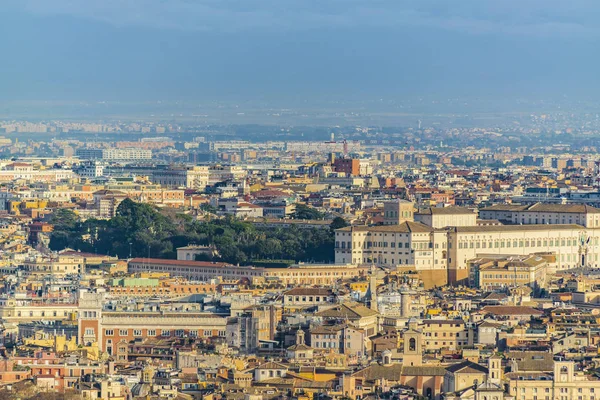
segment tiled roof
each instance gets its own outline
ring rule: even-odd
[[[336,231],[347,232],[355,231],[358,232],[379,232],[402,233],[424,233],[433,232],[434,229],[424,224],[417,222],[413,222],[407,221],[397,225],[389,225],[367,226],[351,226],[339,229]]]
[[[501,316],[522,315],[534,315],[538,316],[543,314],[543,312],[534,308],[525,306],[486,306],[482,308],[482,312]]]

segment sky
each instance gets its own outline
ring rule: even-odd
[[[541,98],[582,97],[597,99],[600,88],[600,1],[594,0],[113,0],[2,0],[0,32],[0,100],[107,100],[140,101],[164,99],[200,101],[229,99],[286,101],[293,98],[311,102],[328,98],[345,99],[400,99],[424,95],[444,97],[478,96],[490,98]]]

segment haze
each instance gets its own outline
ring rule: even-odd
[[[327,99],[400,99],[425,95],[443,97],[476,96],[498,100],[519,98],[542,99],[582,98],[596,100],[600,87],[597,73],[599,65],[600,5],[597,1],[519,0],[490,1],[474,0],[451,1],[255,0],[222,1],[97,0],[4,0],[1,13],[0,46],[3,61],[0,65],[0,99],[5,101],[28,100],[116,100],[120,101],[183,100],[305,101],[309,102]]]

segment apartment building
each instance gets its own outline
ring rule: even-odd
[[[315,327],[310,330],[310,341],[311,347],[317,351],[338,353],[339,354],[345,354],[351,357],[360,357],[365,355],[365,332],[347,325],[322,326]]]
[[[80,148],[76,150],[76,156],[82,159],[93,160],[120,161],[131,161],[152,160],[152,151],[147,149],[133,148],[119,148],[97,149]]]
[[[555,265],[556,257],[552,254],[542,254],[527,256],[519,256],[503,257],[499,259],[492,259],[486,258],[471,260],[468,268],[470,272],[469,285],[475,287],[489,291],[491,291],[514,287],[528,286],[535,290],[538,290],[546,286],[546,281],[547,271],[551,265]]]
[[[116,311],[104,309],[104,293],[95,293],[81,292],[79,299],[78,326],[78,343],[84,344],[98,343],[100,349],[113,356],[117,351],[117,346],[135,340],[142,340],[147,338],[166,337],[226,337],[227,318],[210,313],[185,310],[158,310],[154,311],[140,310],[130,310]],[[127,361],[121,359],[117,361]]]
[[[469,334],[469,330],[467,329],[463,320],[458,319],[456,320],[424,320],[419,327],[422,333],[423,346],[426,351],[435,351],[444,349],[451,350],[455,350],[467,345],[472,344],[472,339]]]
[[[545,372],[511,372],[506,374],[505,377],[508,382],[508,394],[519,400],[533,399],[544,400],[563,400],[578,399],[597,400],[600,396],[600,380],[594,376],[575,371],[575,363],[571,361],[554,361],[553,366],[553,371]]]

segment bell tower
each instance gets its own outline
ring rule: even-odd
[[[102,309],[104,293],[89,292],[85,290],[81,290],[79,294],[77,322],[78,322],[78,343],[85,346],[97,343],[100,350],[104,351],[104,347],[102,331]]]
[[[403,348],[403,365],[413,366],[417,366],[422,365],[422,332],[416,328],[416,323],[412,322],[409,322],[409,327],[403,334],[404,347]]]
[[[501,385],[502,379],[502,358],[496,355],[492,355],[488,360],[488,381],[492,383],[497,385]]]

